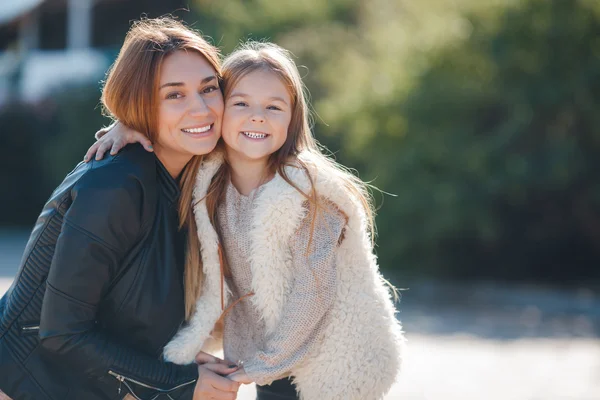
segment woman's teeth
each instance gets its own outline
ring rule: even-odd
[[[250,132],[242,132],[244,135],[250,138],[257,139],[261,139],[267,137],[267,134],[262,133]]]
[[[183,129],[181,130],[187,133],[202,133],[208,131],[212,127],[212,123],[211,125],[205,126],[206,127],[194,128]]]

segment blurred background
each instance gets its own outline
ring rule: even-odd
[[[268,39],[292,51],[311,94],[316,136],[338,159],[385,193],[377,192],[378,257],[383,272],[401,291],[400,313],[409,342],[402,378],[387,399],[506,399],[525,400],[600,399],[600,53],[600,1],[592,0],[119,0],[1,0],[0,13],[0,294],[5,291],[16,273],[27,236],[43,204],[57,184],[81,160],[97,129],[110,122],[101,115],[99,101],[102,78],[118,51],[132,20],[171,13],[193,25],[227,54],[243,39]],[[252,398],[252,388],[247,388],[244,399]]]

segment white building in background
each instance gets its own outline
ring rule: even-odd
[[[6,48],[0,50],[0,108],[12,99],[34,103],[48,96],[55,90],[61,87],[100,81],[111,61],[105,52],[92,48],[92,26],[94,6],[99,3],[118,0],[0,0],[0,27],[9,27],[17,32],[15,41]],[[40,49],[40,16],[45,7],[66,7],[66,45],[64,49],[44,50]]]

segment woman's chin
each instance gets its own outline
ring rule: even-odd
[[[186,143],[185,148],[189,153],[195,156],[204,155],[208,154],[214,150],[218,142],[218,136],[214,135],[213,137],[204,139],[211,139],[209,140],[196,140],[192,143]]]

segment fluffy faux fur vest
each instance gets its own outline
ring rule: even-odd
[[[389,291],[380,275],[367,230],[365,214],[357,200],[347,196],[336,176],[325,176],[311,166],[311,155],[302,153],[299,158],[306,162],[314,181],[317,193],[333,202],[348,218],[343,240],[337,251],[336,260],[338,279],[337,294],[322,341],[306,359],[291,372],[301,398],[305,400],[375,400],[383,398],[395,381],[400,367],[402,346],[404,341]],[[306,213],[303,203],[306,198],[277,174],[256,197],[253,218],[251,261],[252,284],[255,295],[250,298],[265,320],[267,331],[272,332],[283,317],[282,310],[286,301],[289,276],[289,249],[295,233]],[[211,180],[223,161],[223,155],[215,153],[206,160],[199,171],[194,192],[194,211],[202,252],[203,268],[205,276],[201,297],[197,301],[195,313],[186,327],[182,329],[165,348],[164,355],[167,360],[180,364],[192,363],[222,313],[218,237],[209,219],[204,198]],[[290,166],[287,171],[289,178],[307,194],[311,189],[310,182],[304,170]],[[225,289],[227,302],[230,293]]]

